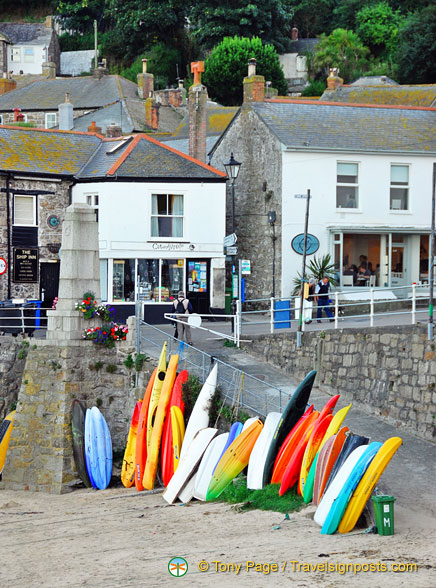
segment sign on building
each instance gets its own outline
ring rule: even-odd
[[[39,257],[39,253],[38,249],[32,248],[14,248],[13,257],[14,264],[13,265],[13,281],[20,283],[34,283],[38,282]]]

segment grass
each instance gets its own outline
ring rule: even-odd
[[[226,488],[217,500],[218,501],[238,505],[236,510],[240,511],[255,510],[263,510],[283,513],[287,513],[299,510],[304,504],[303,498],[296,494],[296,490],[293,489],[282,496],[278,495],[279,484],[272,484],[267,486],[261,490],[251,490],[247,489],[245,477],[238,477]]]

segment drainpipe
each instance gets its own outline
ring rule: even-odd
[[[7,241],[8,261],[7,284],[7,298],[11,300],[11,273],[12,269],[11,258],[11,226],[10,203],[10,174],[8,171],[6,178],[6,198],[7,220]]]
[[[431,236],[429,260],[430,264],[429,269],[429,307],[428,330],[428,340],[434,340],[434,324],[433,319],[434,293],[434,268],[435,246],[435,211],[436,205],[435,200],[436,178],[436,165],[434,162],[433,166],[432,189],[432,201],[431,224]]]

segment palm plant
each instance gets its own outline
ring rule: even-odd
[[[338,282],[335,278],[336,271],[335,268],[334,263],[332,263],[330,254],[326,254],[320,257],[315,256],[307,265],[307,272],[305,276],[305,281],[312,277],[316,280],[316,284],[324,277],[328,278],[331,285],[336,286]],[[293,277],[293,287],[292,296],[297,296],[300,292],[302,280],[302,276],[299,271],[294,279]]]

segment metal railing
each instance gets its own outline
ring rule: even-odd
[[[47,328],[47,323],[46,310],[52,310],[52,307],[47,308],[43,307],[36,303],[30,302],[19,304],[0,302],[0,334],[13,334],[11,335],[26,334],[31,335],[38,331],[45,331]]]
[[[180,341],[157,327],[141,320],[136,324],[139,324],[139,352],[157,357],[165,341],[167,342],[167,354],[179,353],[179,368],[188,370],[189,374],[198,378],[201,382],[205,381],[213,362],[218,363],[218,385],[224,398],[231,407],[236,406],[245,408],[257,415],[264,417],[271,411],[281,412],[290,395],[278,387],[246,373],[239,369],[211,355],[185,343]]]

